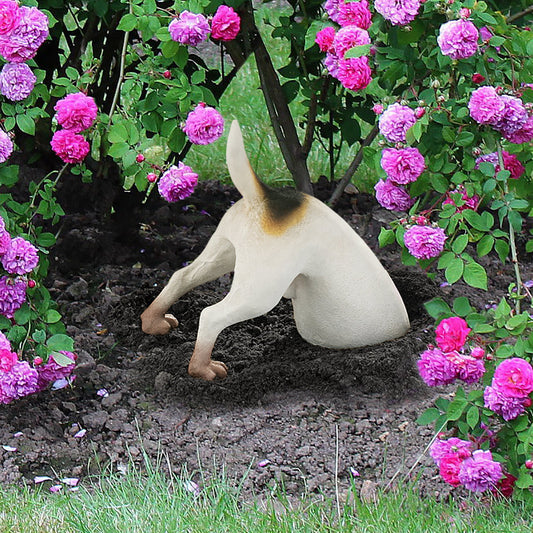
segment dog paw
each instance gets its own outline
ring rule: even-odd
[[[145,333],[153,335],[164,335],[168,334],[171,330],[177,328],[179,324],[178,320],[174,316],[170,314],[165,314],[164,317],[159,317],[155,319],[149,317],[141,316],[142,320],[142,328]]]
[[[203,367],[189,365],[188,371],[191,376],[197,378],[203,379],[208,381],[212,381],[217,378],[222,379],[227,378],[227,366],[223,362],[217,361],[212,361],[206,366],[201,366]]]

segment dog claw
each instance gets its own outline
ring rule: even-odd
[[[156,319],[150,319],[149,317],[145,317],[141,316],[143,324],[142,323],[142,328],[145,333],[153,335],[164,335],[169,333],[173,329],[177,328],[179,324],[178,320],[171,314],[165,314],[164,316]]]
[[[204,367],[197,367],[189,366],[189,374],[193,377],[203,379],[208,381],[212,381],[217,378],[222,379],[227,378],[227,366],[223,362],[219,361],[211,361],[208,365]]]

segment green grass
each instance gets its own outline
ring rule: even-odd
[[[259,177],[269,184],[285,186],[293,184],[292,178],[286,167],[268,114],[255,64],[253,54],[246,62],[221,98],[219,109],[229,125],[231,120],[237,119],[241,126],[250,162]],[[214,143],[206,146],[193,146],[185,160],[199,175],[201,179],[217,179],[226,183],[230,182],[225,161],[225,152],[227,135],[230,128],[226,127],[223,136]],[[274,64],[278,68],[286,64],[289,51],[287,42],[281,39],[272,39],[270,21],[274,23],[276,18],[285,13],[286,8],[273,8],[268,4],[257,11],[256,19]],[[308,166],[312,181],[316,181],[321,174],[329,177],[329,158],[323,147],[316,140],[308,158]],[[377,179],[374,173],[363,162],[354,180],[361,190],[370,190]],[[344,143],[336,170],[335,180],[339,180],[357,152]],[[292,115],[296,123],[307,113],[307,109],[295,99],[290,105]],[[366,132],[371,128],[362,122],[361,127]],[[304,131],[299,127],[300,140],[304,138]],[[212,65],[218,67],[219,62]],[[226,69],[232,68],[227,64]]]
[[[334,501],[311,495],[296,502],[282,494],[264,499],[246,499],[241,495],[239,483],[229,481],[223,476],[213,480],[201,482],[201,492],[196,495],[186,489],[187,476],[165,476],[159,467],[148,465],[144,472],[131,468],[126,474],[105,475],[95,479],[91,485],[85,482],[78,492],[50,494],[43,490],[21,489],[0,489],[0,533],[11,533],[103,533],[222,532],[249,533],[280,532],[295,533],[299,532],[320,533],[324,532],[387,533],[472,533],[531,533],[533,507],[514,502],[489,500],[483,501],[473,496],[459,505],[436,502],[432,498],[421,499],[408,487],[388,493],[378,493],[377,503],[363,503],[356,497],[350,497],[349,502],[341,506]]]

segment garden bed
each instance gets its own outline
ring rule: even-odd
[[[422,383],[415,368],[418,355],[433,338],[431,318],[425,314],[422,303],[438,295],[450,300],[466,294],[474,307],[483,308],[498,301],[511,281],[510,271],[497,271],[498,259],[484,258],[489,275],[489,292],[478,291],[459,283],[450,288],[429,280],[419,268],[402,266],[396,249],[377,249],[378,229],[392,216],[367,195],[344,195],[336,210],[356,229],[378,255],[402,293],[411,319],[412,329],[402,339],[367,348],[337,351],[309,345],[299,337],[292,319],[290,301],[283,301],[267,315],[224,329],[215,346],[215,357],[229,365],[227,380],[208,383],[187,376],[187,364],[193,348],[201,309],[222,299],[232,283],[229,275],[189,292],[172,308],[181,325],[167,337],[150,337],[141,332],[139,316],[176,269],[199,254],[225,211],[239,196],[234,189],[215,182],[202,182],[193,196],[186,201],[170,206],[155,198],[143,205],[132,193],[114,218],[83,211],[85,188],[69,181],[59,193],[67,212],[53,257],[49,286],[77,347],[78,365],[73,387],[32,396],[0,408],[0,479],[4,483],[33,483],[35,476],[62,478],[84,478],[109,466],[116,471],[132,461],[143,464],[143,451],[152,459],[165,452],[176,472],[186,468],[196,482],[199,469],[207,476],[224,471],[230,478],[246,478],[242,487],[246,494],[269,492],[282,485],[290,496],[308,491],[329,494],[346,491],[354,474],[357,485],[368,479],[386,485],[398,471],[405,475],[432,439],[432,428],[418,426],[414,420],[430,405],[435,394]],[[449,493],[428,456],[424,456],[415,470],[421,493]],[[327,184],[317,187],[317,196],[328,197]],[[532,278],[532,268],[527,264],[526,279]]]

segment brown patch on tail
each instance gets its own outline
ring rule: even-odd
[[[278,236],[283,234],[287,230],[301,221],[307,211],[307,198],[305,194],[290,188],[284,189],[274,189],[266,185],[258,180],[257,183],[261,185],[263,199],[265,208],[261,220],[261,226],[265,233]]]

